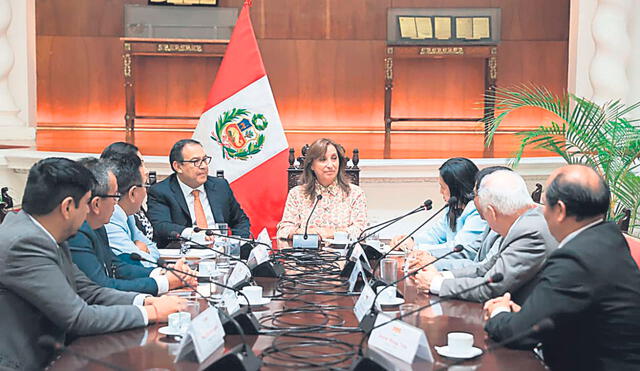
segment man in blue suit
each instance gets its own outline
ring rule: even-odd
[[[169,290],[183,286],[182,282],[175,274],[167,274],[160,268],[147,268],[140,265],[127,263],[113,253],[109,245],[109,241],[104,226],[110,219],[120,195],[117,191],[117,181],[108,164],[95,158],[87,158],[78,161],[90,170],[96,179],[89,203],[89,212],[85,221],[80,228],[77,234],[68,240],[70,247],[73,262],[94,282],[100,286],[112,288],[123,291],[131,291],[155,295],[161,295]],[[174,267],[180,270],[189,271],[184,261],[180,260]]]
[[[195,140],[186,139],[176,142],[171,150],[169,158],[174,174],[153,186],[149,189],[148,208],[148,217],[153,225],[158,247],[166,247],[170,239],[178,234],[186,238],[193,238],[193,227],[208,228],[213,228],[215,223],[226,223],[234,235],[248,237],[250,232],[250,221],[237,201],[227,181],[221,178],[212,177],[208,176],[211,157],[207,156],[201,144]]]

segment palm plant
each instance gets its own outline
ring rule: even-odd
[[[569,164],[582,164],[590,166],[597,170],[607,181],[612,191],[612,202],[608,218],[615,220],[621,217],[624,209],[631,210],[630,232],[639,225],[636,222],[640,205],[640,177],[636,171],[640,165],[640,127],[636,126],[637,119],[628,119],[630,113],[640,107],[640,102],[627,106],[618,101],[610,102],[600,105],[572,94],[557,96],[544,87],[522,86],[512,89],[498,88],[495,95],[485,97],[495,105],[496,115],[484,119],[489,128],[486,145],[490,144],[497,129],[506,117],[515,110],[527,107],[537,107],[553,114],[558,118],[547,125],[542,125],[532,130],[519,133],[522,138],[521,144],[514,156],[513,165],[517,166],[526,147],[546,149],[560,156]]]

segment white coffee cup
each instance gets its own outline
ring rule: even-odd
[[[380,286],[376,289],[378,293],[378,303],[382,305],[384,305],[391,302],[395,299],[396,295],[396,290],[395,286],[391,286],[387,287],[383,286]]]
[[[202,261],[198,264],[199,272],[201,276],[211,276],[216,270],[216,265],[215,261],[208,260],[206,261]]]
[[[378,240],[367,240],[366,239],[365,244],[370,246],[378,250],[382,249],[381,248],[382,243]]]
[[[348,233],[346,232],[339,232],[339,231],[334,233],[334,238],[333,242],[336,244],[343,244],[348,243]]]
[[[469,333],[459,332],[452,332],[447,335],[448,346],[451,352],[457,354],[466,354],[471,351],[472,346],[473,348],[474,339],[473,335]]]
[[[191,318],[190,313],[186,312],[178,312],[176,313],[172,313],[168,315],[168,326],[171,331],[176,332],[184,332],[188,328]]]
[[[250,303],[259,302],[262,298],[263,288],[260,286],[245,286],[242,290],[242,292],[248,299]]]

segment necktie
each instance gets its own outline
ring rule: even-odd
[[[193,190],[192,194],[194,197],[194,208],[195,214],[196,224],[199,228],[206,229],[208,228],[207,220],[202,203],[199,196],[200,190]]]

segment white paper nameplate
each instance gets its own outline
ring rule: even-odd
[[[227,310],[227,313],[231,316],[237,311],[241,308],[240,307],[238,299],[236,293],[228,289],[224,291],[222,295],[222,299],[224,303]]]
[[[239,262],[235,266],[227,281],[227,286],[233,287],[244,279],[251,276],[251,272],[248,267],[243,264]]]
[[[261,264],[269,260],[269,251],[267,247],[262,245],[261,245],[252,249],[248,260],[250,261],[253,257],[254,258],[256,262],[256,266]]]
[[[368,282],[364,273],[360,259],[358,259],[355,263],[353,269],[349,278],[349,287],[348,291],[353,292],[356,286],[358,280],[358,276],[361,275],[365,285],[368,285]]]
[[[360,256],[364,255],[364,251],[359,243],[355,245],[349,258],[349,260],[354,261],[358,260]]]
[[[224,329],[220,320],[217,308],[213,307],[209,307],[193,319],[186,334],[183,338],[180,344],[175,361],[175,363],[186,358],[195,351],[196,358],[200,364],[206,359],[221,346],[224,344]]]
[[[368,312],[372,307],[373,301],[375,296],[375,292],[367,283],[363,288],[362,292],[354,306],[354,312],[359,322],[363,320],[362,319]]]
[[[272,241],[270,237],[266,228],[263,228],[263,229],[259,234],[256,241],[267,244],[270,247],[268,248],[272,248]]]
[[[398,358],[404,362],[412,364],[416,356],[433,364],[433,357],[430,350],[426,336],[423,330],[410,325],[400,320],[395,320],[373,330],[369,339],[368,344],[382,350],[391,355]],[[393,319],[392,318],[380,312],[376,319],[376,326]]]

